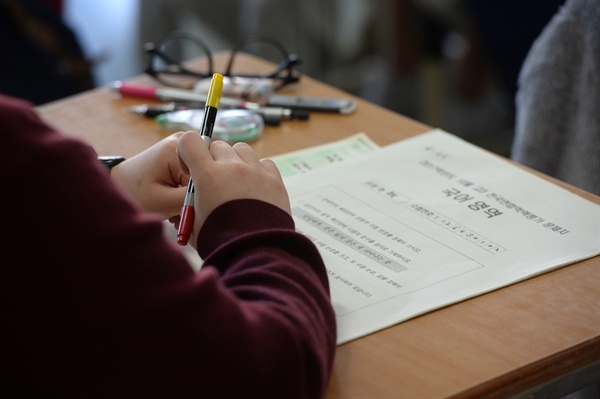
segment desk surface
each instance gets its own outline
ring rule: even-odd
[[[333,373],[327,398],[422,398],[457,397],[461,398],[506,397],[536,389],[558,377],[600,364],[600,257],[593,258],[469,300],[424,315],[338,347]],[[37,109],[46,120],[67,135],[79,137],[93,145],[99,154],[132,156],[169,134],[159,129],[152,121],[123,111],[126,107],[144,102],[138,99],[122,98],[105,88],[101,88],[42,106]],[[337,140],[358,132],[365,132],[381,146],[430,130],[427,126],[357,98],[358,108],[354,114],[346,116],[313,112],[309,121],[286,121],[279,127],[267,127],[261,139],[252,145],[262,158]],[[330,97],[349,97],[345,93],[304,76],[300,83],[281,94]],[[261,68],[263,62],[249,56],[240,56],[240,66],[248,71]],[[600,204],[600,198],[553,180],[567,189]],[[155,84],[146,77],[137,77],[137,83]],[[597,368],[592,368],[592,378],[600,379]],[[224,61],[219,58],[216,66],[222,67]]]

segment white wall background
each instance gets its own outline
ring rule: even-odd
[[[96,65],[93,71],[96,84],[100,86],[106,85],[115,80],[123,79],[137,75],[142,72],[138,55],[140,45],[138,40],[139,24],[139,9],[141,0],[64,0],[64,20],[76,33],[88,59],[92,60]]]

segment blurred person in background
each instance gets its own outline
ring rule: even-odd
[[[0,0],[0,53],[2,57],[0,64],[0,93],[24,99],[37,105],[52,101],[90,89],[94,87],[90,64],[85,58],[75,33],[62,22],[62,0]]]
[[[567,0],[533,45],[523,65],[519,79],[519,87],[516,99],[517,111],[516,131],[512,157],[516,161],[600,196],[600,2],[596,0]]]

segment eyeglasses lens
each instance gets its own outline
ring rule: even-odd
[[[209,64],[210,59],[204,47],[192,40],[187,40],[184,38],[174,38],[172,39],[163,41],[156,44],[151,51],[151,64],[149,70],[154,73],[154,77],[162,83],[169,86],[185,88],[187,89],[192,88],[195,82],[202,78],[211,76],[212,72]]]

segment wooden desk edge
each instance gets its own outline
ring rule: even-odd
[[[549,381],[563,377],[568,374],[573,373],[576,379],[579,371],[587,371],[586,366],[593,365],[594,370],[600,370],[600,335],[573,347],[538,361],[511,373],[503,375],[455,395],[451,396],[452,399],[495,398],[507,398],[514,395],[520,395],[529,390],[539,390]],[[592,381],[583,381],[580,385],[584,385]],[[600,372],[597,377],[600,378]]]

